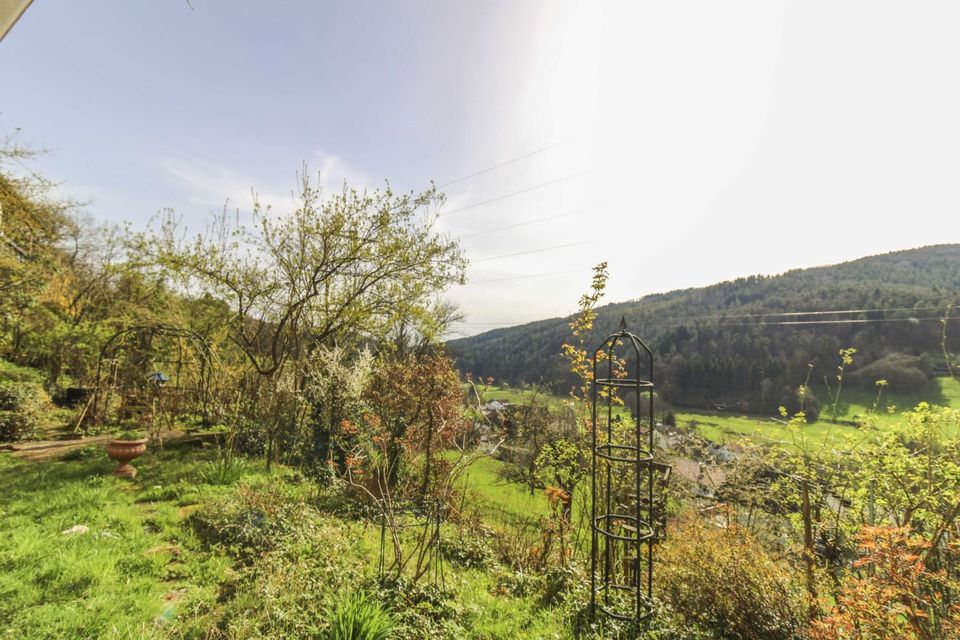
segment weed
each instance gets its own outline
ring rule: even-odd
[[[393,617],[381,608],[380,605],[363,592],[355,591],[338,598],[327,609],[328,627],[320,637],[324,640],[387,640],[396,626]]]
[[[221,455],[215,460],[206,464],[198,471],[197,476],[202,483],[213,485],[231,485],[240,480],[248,471],[248,464],[246,459],[235,455]]]

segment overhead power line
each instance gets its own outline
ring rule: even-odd
[[[719,323],[718,327],[748,326],[757,327],[763,327],[789,325],[812,325],[835,324],[858,324],[892,322],[900,322],[941,321],[942,317],[925,317],[921,318],[899,318],[877,319],[854,319],[832,320],[797,321],[742,323]],[[498,322],[480,323],[464,322],[458,323],[463,325],[492,326],[510,326],[538,322],[538,320],[522,320],[513,322]]]
[[[943,309],[942,305],[941,307],[911,307],[860,309],[820,311],[784,312],[775,312],[752,314],[725,314],[683,317],[684,319],[717,318],[773,317],[781,316],[786,317],[828,315],[839,315],[874,312],[917,311],[926,311]]]
[[[504,194],[482,201],[438,214],[439,216],[443,216],[461,212],[512,197],[540,189],[574,179],[584,175],[588,172],[581,172],[536,185],[512,192]]]
[[[560,142],[552,144],[502,162],[487,168],[447,182],[438,185],[438,188],[444,188],[464,181],[490,172],[502,167],[556,148],[568,143],[569,139]]]
[[[914,311],[930,311],[945,310],[945,307],[908,307],[849,310],[768,313],[760,314],[677,316],[668,316],[651,319],[655,321],[684,321],[706,319],[748,318],[753,317],[759,318],[775,316],[787,316],[791,317],[808,315],[845,314],[873,312]],[[783,326],[834,324],[860,324],[898,322],[943,321],[943,316],[924,316],[920,317],[857,319],[848,318],[828,320],[795,320],[748,322],[734,323],[722,322],[717,325],[725,327],[734,326]],[[462,324],[478,324],[503,326],[527,323],[533,321],[525,320],[503,322],[473,323],[466,322]],[[960,321],[960,316],[949,319]]]
[[[501,255],[478,259],[479,260],[471,260],[471,264],[524,255],[549,251],[564,248],[589,244],[596,242],[593,240],[556,245],[542,248]]]
[[[487,234],[519,227],[526,226],[573,215],[591,210],[591,208],[582,208],[575,210],[550,216],[527,221],[493,228],[478,232],[459,236],[459,240]]]
[[[856,319],[820,320],[799,320],[767,322],[739,323],[720,323],[717,325],[722,327],[737,326],[754,326],[758,327],[792,325],[810,325],[833,324],[861,324],[895,322],[905,322],[916,323],[922,321],[935,320],[940,321],[941,317],[909,317],[907,318]]]
[[[573,270],[569,271],[560,271],[547,273],[520,275],[502,277],[477,280],[468,280],[467,284],[475,284],[496,282],[514,280],[546,277],[571,274],[576,273],[581,273],[581,270]]]

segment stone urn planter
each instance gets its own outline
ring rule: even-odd
[[[116,439],[110,441],[107,445],[106,450],[109,457],[119,462],[118,466],[113,472],[116,476],[128,478],[134,478],[138,472],[130,463],[130,461],[142,455],[146,450],[148,439],[124,440]]]

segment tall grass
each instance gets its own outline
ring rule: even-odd
[[[364,593],[359,591],[349,593],[339,598],[326,610],[330,625],[321,637],[325,640],[388,640],[395,626],[394,618]]]

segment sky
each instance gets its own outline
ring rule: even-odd
[[[157,212],[169,208],[198,227],[226,205],[249,212],[254,192],[277,212],[292,211],[296,176],[305,166],[331,191],[347,185],[423,190],[434,180],[449,196],[436,227],[460,241],[470,262],[467,284],[445,293],[466,315],[455,336],[573,312],[597,262],[609,262],[608,302],[750,275],[833,263],[900,249],[960,241],[960,89],[955,68],[960,57],[960,2],[684,2],[525,0],[388,0],[238,2],[230,0],[78,1],[36,0],[0,45],[0,135],[16,134],[17,142],[49,149],[32,167],[59,183],[58,193],[83,200],[95,217],[143,228]]]

